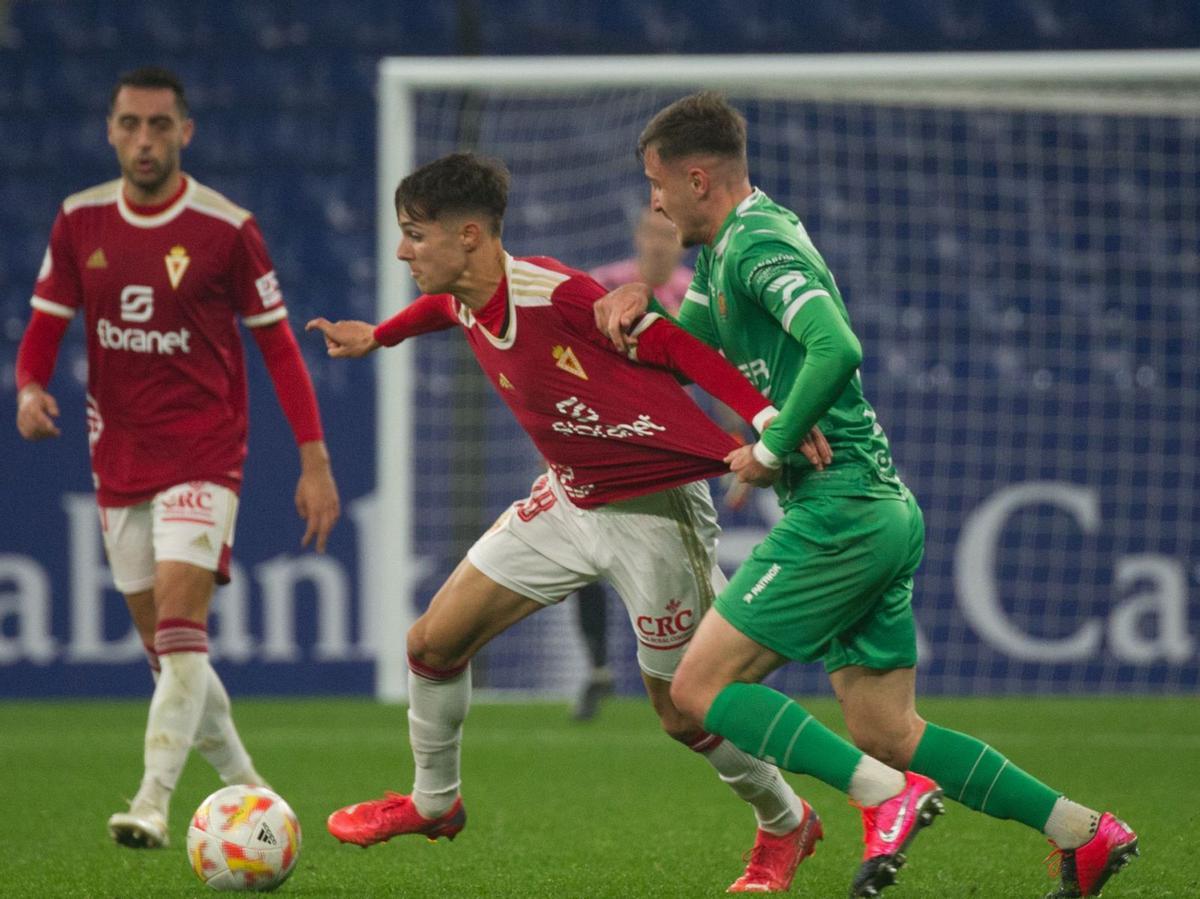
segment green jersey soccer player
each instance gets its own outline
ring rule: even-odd
[[[651,188],[651,206],[673,221],[683,245],[701,247],[694,278],[678,317],[680,325],[726,354],[781,410],[754,445],[736,449],[726,459],[741,482],[776,488],[785,514],[732,579],[704,619],[677,672],[670,692],[676,707],[744,750],[794,772],[811,774],[848,793],[863,806],[867,853],[851,887],[851,896],[871,896],[892,883],[912,837],[940,811],[940,793],[995,817],[1016,819],[1047,834],[1062,855],[1060,896],[1093,896],[1137,850],[1137,836],[1118,819],[1067,800],[976,738],[923,721],[915,707],[916,639],[911,606],[912,578],[923,551],[923,524],[917,504],[896,473],[885,434],[864,396],[858,372],[862,352],[833,277],[796,216],[750,185],[744,119],[722,97],[700,92],[660,110],[641,134],[639,150]],[[797,704],[758,682],[789,659],[824,662],[857,749],[837,737]],[[644,285],[630,285],[597,303],[597,325],[620,346],[635,342],[650,296]],[[833,462],[818,472],[792,450],[815,424],[833,449]],[[871,805],[859,797],[874,789],[899,792],[904,801]],[[863,760],[874,756],[887,766],[871,769]]]

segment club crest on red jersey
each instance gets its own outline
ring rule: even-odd
[[[503,372],[499,373],[498,381],[500,388],[507,390],[513,390],[515,389],[513,385]]]
[[[88,258],[86,264],[86,268],[91,269],[102,269],[108,267],[106,256],[102,248],[97,248]]]
[[[173,289],[177,289],[190,263],[190,259],[185,248],[180,245],[175,245],[164,258],[169,279]]]
[[[556,366],[583,380],[588,380],[588,376],[574,353],[572,348],[556,345],[552,352],[556,362]]]

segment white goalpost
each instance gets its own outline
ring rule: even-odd
[[[378,99],[377,317],[388,318],[412,298],[412,281],[394,255],[399,235],[392,203],[396,185],[413,168],[451,151],[469,149],[504,159],[514,177],[504,241],[513,255],[549,255],[585,270],[631,253],[631,219],[649,196],[634,152],[638,133],[659,107],[697,88],[719,89],[748,116],[752,182],[799,214],[842,288],[854,327],[865,345],[865,388],[895,446],[896,463],[926,511],[927,555],[916,588],[924,689],[946,693],[1190,689],[1198,685],[1200,617],[1189,600],[1200,539],[1192,514],[1200,490],[1195,448],[1200,438],[1200,301],[1200,50],[1125,52],[685,57],[391,58],[380,63]],[[376,354],[377,518],[366,553],[364,625],[377,648],[377,696],[394,701],[406,696],[404,632],[470,543],[510,501],[524,496],[539,464],[535,452],[479,377],[459,335],[447,332]],[[568,613],[554,608],[528,620],[487,648],[474,667],[478,684],[492,691],[565,694],[583,666]],[[723,517],[722,563],[732,568],[773,521],[773,495],[761,491],[760,503]],[[792,693],[824,689],[821,671],[811,666],[776,675]],[[609,629],[616,663],[632,665],[632,638],[623,617]]]

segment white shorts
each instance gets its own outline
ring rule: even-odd
[[[214,572],[218,583],[229,583],[229,569],[238,501],[237,495],[229,488],[209,482],[192,481],[174,486],[155,495],[151,500],[132,506],[99,508],[104,543],[115,585],[120,592],[127,594],[148,590],[154,585],[156,562],[168,560],[186,562]]]
[[[669,682],[688,643],[714,596],[725,586],[725,578],[716,563],[716,544],[719,527],[706,483],[697,482],[585,511],[570,503],[552,472],[535,480],[530,497],[514,503],[468,551],[468,561],[491,579],[541,604],[555,604],[583,586],[603,578],[613,586],[625,604],[638,644],[638,661],[643,673]]]

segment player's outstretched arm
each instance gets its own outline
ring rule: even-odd
[[[306,331],[319,331],[323,335],[328,355],[335,358],[362,358],[382,345],[374,337],[374,326],[366,322],[349,320],[330,322],[322,316],[309,321],[305,327]]]
[[[296,488],[295,501],[297,512],[306,522],[306,530],[301,543],[302,547],[307,547],[312,542],[316,551],[321,554],[325,551],[327,539],[340,515],[340,500],[332,473],[329,455],[323,439],[303,443],[299,448],[301,463],[301,474]]]
[[[51,437],[58,437],[61,433],[54,420],[60,414],[58,405],[54,397],[38,384],[30,383],[19,391],[17,406],[17,427],[21,436],[27,440],[36,441]]]
[[[650,304],[651,292],[647,284],[638,282],[624,285],[611,291],[595,302],[593,309],[597,328],[612,342],[616,349],[624,353],[637,344],[637,338],[631,334],[634,326],[646,312]]]

